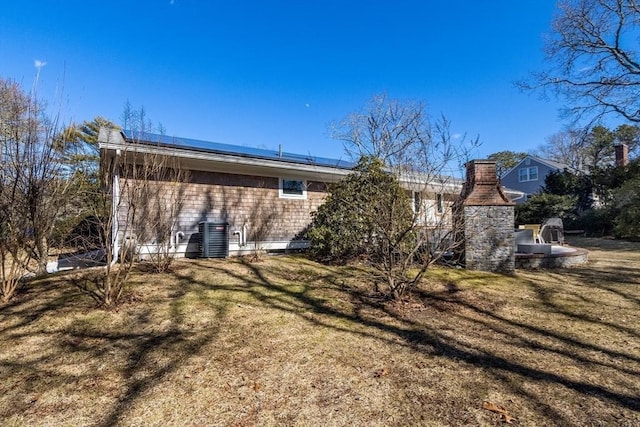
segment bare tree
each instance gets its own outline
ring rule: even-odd
[[[119,150],[114,157],[102,157],[100,165],[100,189],[86,198],[87,208],[90,212],[91,226],[99,235],[97,248],[93,238],[78,242],[81,250],[83,246],[86,251],[97,250],[104,262],[104,267],[96,269],[88,274],[78,276],[73,283],[96,301],[99,306],[110,308],[118,304],[125,290],[130,273],[137,260],[138,245],[133,226],[144,213],[136,195],[147,183],[143,181],[138,181],[140,168],[134,166],[137,155],[135,145]],[[101,131],[104,135],[103,142],[109,143],[117,131],[105,128]]]
[[[398,172],[435,176],[449,175],[459,170],[472,149],[479,145],[479,139],[467,140],[465,135],[452,136],[450,132],[450,121],[442,115],[439,120],[434,121],[427,115],[425,103],[420,101],[391,99],[385,94],[374,95],[361,111],[349,115],[342,120],[331,125],[330,134],[332,138],[342,141],[346,152],[354,161],[362,156],[369,156],[381,159],[386,167]]]
[[[353,175],[330,188],[330,201],[337,202],[329,208],[321,207],[316,214],[310,233],[312,237],[312,248],[323,248],[331,253],[334,239],[344,249],[332,256],[340,257],[351,254],[365,257],[378,272],[391,297],[398,298],[418,283],[431,265],[452,253],[462,243],[451,219],[452,194],[460,191],[460,181],[452,177],[469,158],[470,150],[477,146],[479,140],[468,141],[451,137],[449,120],[443,117],[438,121],[432,123],[421,102],[391,100],[385,94],[374,97],[364,109],[333,125],[332,135],[344,142],[346,152],[361,159]],[[343,247],[346,235],[336,235],[336,230],[343,226],[354,247]]]
[[[417,101],[410,101],[402,102],[398,100],[390,99],[385,93],[374,96],[361,111],[352,113],[342,120],[331,125],[330,133],[332,138],[342,141],[346,152],[352,159],[357,159],[364,155],[381,159],[388,167],[400,167],[406,165],[410,160],[415,151],[421,149],[426,138],[430,138],[431,132],[424,105]]]
[[[57,118],[51,119],[45,116],[44,107],[34,94],[25,94],[17,83],[8,80],[0,79],[0,198],[1,217],[0,252],[2,259],[3,300],[9,299],[27,270],[37,274],[45,273],[49,254],[49,239],[54,229],[57,216],[66,202],[70,184],[66,178],[60,157],[54,148],[54,141],[57,127]]]
[[[565,113],[577,119],[584,117],[596,122],[598,118],[612,113],[633,122],[640,122],[640,60],[638,56],[637,41],[640,19],[640,5],[634,0],[566,0],[559,3],[559,11],[553,21],[552,30],[546,41],[547,69],[532,75],[531,80],[518,83],[523,89],[540,89],[564,98],[567,104]]]
[[[25,241],[25,249],[31,252],[37,263],[35,273],[40,274],[46,273],[50,244],[49,240],[54,230],[59,215],[68,203],[72,188],[72,183],[65,175],[62,161],[53,146],[54,131],[50,128],[44,131],[42,144],[26,143],[24,149],[23,171],[25,180],[23,190],[25,198],[28,218],[32,232],[32,238]]]
[[[546,144],[542,145],[536,150],[535,154],[543,158],[556,161],[567,165],[577,170],[580,170],[587,166],[587,160],[584,148],[587,140],[587,135],[584,129],[569,129],[554,134],[547,138]]]
[[[131,224],[133,236],[137,245],[136,250],[140,256],[147,258],[156,272],[163,272],[168,270],[174,258],[178,243],[176,235],[177,220],[183,207],[184,199],[184,183],[188,178],[188,171],[182,168],[177,160],[155,153],[146,153],[137,157],[136,164],[127,168],[126,183],[121,194],[129,208],[129,215],[127,219]]]
[[[258,185],[259,195],[254,200],[253,206],[249,215],[248,220],[249,224],[245,224],[249,229],[248,239],[253,242],[253,250],[252,261],[261,261],[266,251],[264,249],[264,242],[273,229],[275,221],[283,215],[273,204],[265,192],[259,191],[266,188],[266,182],[260,181]]]
[[[105,263],[104,267],[93,270],[87,274],[79,275],[71,282],[95,300],[98,305],[107,308],[115,306],[122,296],[134,259],[127,252],[130,247],[121,248],[116,238],[121,231],[119,227],[120,222],[118,218],[121,202],[119,196],[121,189],[120,182],[118,178],[122,167],[122,158],[117,157],[101,159],[100,168],[100,188],[93,194],[87,195],[87,210],[90,214],[90,226],[98,235],[97,240],[89,235],[87,240],[76,242],[80,249],[98,252],[100,257]]]
[[[28,110],[29,100],[16,82],[0,80],[0,208],[0,266],[2,275],[1,280],[0,296],[4,302],[8,301],[15,292],[29,260],[29,254],[22,250],[21,241],[27,238],[26,232],[28,228],[21,204],[23,200],[19,188],[18,181],[21,171],[20,164],[15,152],[20,146],[17,136],[21,134],[22,121]]]
[[[536,153],[541,157],[557,161],[577,170],[591,171],[595,168],[602,168],[613,166],[615,162],[615,144],[626,144],[631,152],[637,151],[639,130],[637,126],[622,125],[614,130],[599,125],[591,128],[579,129],[569,129],[555,134],[548,138],[547,143],[539,147]]]
[[[156,272],[166,271],[173,261],[177,247],[176,228],[183,201],[184,183],[188,178],[188,171],[184,170],[178,161],[158,152],[156,142],[145,140],[150,125],[143,108],[134,113],[129,107],[125,107],[126,124],[134,129],[135,138],[122,142],[118,130],[111,127],[101,129],[100,143],[117,143],[118,147],[113,157],[104,156],[101,160],[100,171],[101,191],[91,199],[92,218],[97,222],[95,228],[99,231],[106,267],[77,280],[76,284],[101,305],[107,307],[117,305],[125,289],[131,269],[141,258],[147,260]]]

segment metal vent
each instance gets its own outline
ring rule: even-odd
[[[201,222],[198,225],[200,237],[200,253],[201,257],[210,258],[226,258],[229,254],[229,223]]]

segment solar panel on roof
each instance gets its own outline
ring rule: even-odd
[[[350,162],[338,159],[334,159],[270,150],[205,141],[193,139],[175,137],[164,135],[128,130],[122,130],[123,134],[128,141],[135,140],[136,142],[143,143],[161,145],[169,147],[182,148],[199,151],[273,160],[321,166],[334,167],[344,169],[352,169],[354,164]]]

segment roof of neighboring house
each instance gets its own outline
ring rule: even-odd
[[[552,169],[561,170],[567,170],[575,172],[579,172],[579,170],[569,165],[552,160],[548,159],[545,159],[530,155],[528,155],[517,164],[517,165],[512,168],[507,172],[506,172],[504,176],[521,167],[522,164],[528,159],[532,160],[545,165]]]
[[[550,168],[554,168],[560,170],[565,170],[563,169],[572,170],[576,170],[576,169],[566,164],[558,162],[553,160],[540,158],[539,157],[531,156],[527,156],[537,161],[550,167]]]
[[[279,151],[205,141],[129,130],[123,130],[122,132],[126,139],[137,143],[159,145],[176,148],[182,148],[199,151],[222,154],[227,154],[245,157],[282,161],[309,165],[324,166],[345,169],[351,169],[355,165],[351,162],[339,159],[324,158],[311,155],[303,155]]]

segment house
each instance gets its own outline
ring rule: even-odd
[[[144,230],[156,217],[158,212],[174,212],[172,223],[164,226],[170,235],[170,249],[178,256],[198,256],[203,254],[205,239],[215,239],[222,247],[222,256],[250,253],[258,249],[269,251],[306,248],[308,244],[303,234],[311,221],[313,212],[323,203],[329,184],[338,181],[351,172],[353,164],[348,161],[224,144],[146,133],[101,129],[99,136],[101,160],[104,168],[109,171],[112,190],[112,204],[118,220],[112,229],[117,248],[133,240],[144,251],[156,251],[163,240]],[[414,209],[420,213],[425,227],[449,224],[449,209],[462,190],[463,180],[447,177],[432,177],[427,183],[424,177],[407,175],[400,178],[402,185],[413,195]],[[153,158],[167,170],[178,166],[187,173],[172,177],[157,170],[144,177],[151,183],[145,187],[150,192],[154,187],[159,199],[155,210],[148,207],[153,201],[136,199],[140,192],[127,191],[136,187],[128,185],[140,180],[140,172]],[[134,208],[146,223],[135,226],[129,219]]]
[[[519,191],[524,193],[524,197],[513,200],[517,203],[525,203],[528,197],[539,192],[544,186],[547,175],[553,172],[560,172],[566,170],[577,172],[577,170],[565,164],[528,155],[501,178],[501,184],[509,189]]]

